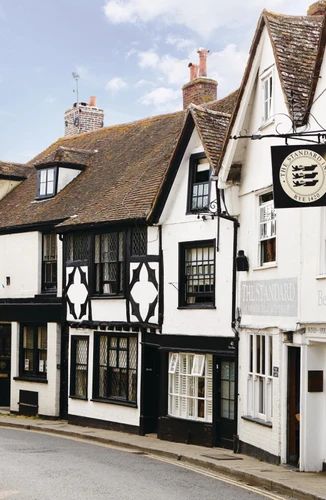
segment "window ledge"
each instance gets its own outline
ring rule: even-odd
[[[125,295],[114,295],[104,294],[98,295],[92,294],[90,297],[91,300],[97,300],[112,299],[116,300],[118,299],[123,300],[126,298]]]
[[[275,123],[275,118],[272,117],[268,119],[261,124],[258,129],[259,131],[262,130]]]
[[[252,422],[265,427],[271,428],[273,427],[272,422],[268,421],[265,421],[261,419],[252,417],[250,416],[241,416],[242,419],[246,421]]]
[[[207,304],[199,305],[195,304],[197,305],[178,306],[177,309],[180,310],[187,310],[208,309],[216,309],[216,306],[214,305]]]
[[[130,407],[137,408],[137,403],[125,401],[123,400],[115,399],[93,398],[92,397],[91,401],[94,402],[109,404],[113,404],[122,406],[126,406]]]
[[[260,271],[266,269],[268,269],[277,268],[278,266],[277,262],[269,262],[271,263],[267,263],[261,266],[254,267],[253,270],[254,271]]]
[[[48,380],[44,378],[36,377],[19,376],[17,377],[13,377],[13,380],[18,381],[30,382],[39,383],[48,384]]]
[[[316,279],[319,280],[326,279],[326,274],[320,274],[316,276]]]
[[[74,399],[82,401],[88,401],[88,398],[87,397],[83,397],[79,396],[69,395],[70,400],[71,399]]]

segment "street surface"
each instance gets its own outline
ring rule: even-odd
[[[0,429],[0,500],[5,499],[33,500],[62,499],[72,500],[76,499],[151,500],[222,500],[226,499],[257,500],[265,497],[206,476],[159,460],[155,460],[137,452],[128,452],[78,441],[25,431],[6,429]]]

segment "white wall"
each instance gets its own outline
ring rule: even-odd
[[[186,214],[188,189],[189,159],[192,154],[204,151],[196,129],[194,130],[181,163],[160,220],[162,227],[162,241],[164,265],[164,314],[163,333],[169,334],[228,336],[234,336],[231,327],[232,267],[233,245],[233,222],[221,220],[220,235],[220,250],[216,254],[216,286],[215,295],[216,309],[178,309],[178,300],[179,276],[178,272],[179,260],[179,243],[192,241],[213,239],[217,239],[217,220],[207,216],[206,220],[198,219],[196,214]],[[216,199],[215,184],[211,185],[211,200]]]
[[[2,199],[11,191],[18,185],[22,182],[20,181],[15,181],[3,179],[0,179],[0,200]]]
[[[40,415],[53,416],[59,416],[60,405],[59,401],[60,387],[60,370],[58,366],[60,363],[60,348],[61,342],[60,329],[60,325],[55,323],[47,323],[47,383],[42,383],[19,380],[14,380],[15,377],[19,377],[19,345],[20,327],[19,323],[12,323],[11,365],[11,402],[10,409],[15,412],[19,412],[19,391],[22,390],[38,392],[39,404],[38,412]]]
[[[57,192],[61,191],[65,186],[71,182],[74,178],[78,176],[81,172],[80,170],[68,168],[60,167],[58,169],[58,177]]]
[[[42,254],[41,243],[41,233],[34,231],[34,232],[0,235],[0,298],[17,298],[32,297],[36,294],[40,293],[41,277],[41,258]],[[10,285],[6,286],[6,277],[10,277]]]

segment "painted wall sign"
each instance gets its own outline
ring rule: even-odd
[[[316,145],[282,146],[271,146],[273,175],[274,197],[274,204],[275,208],[307,207],[316,206],[326,206],[326,145],[322,144]]]
[[[283,279],[251,281],[245,281],[241,283],[241,291],[240,296],[241,312],[243,315],[274,316],[282,316],[293,317],[297,315],[298,303],[297,278],[290,278],[288,279]]]

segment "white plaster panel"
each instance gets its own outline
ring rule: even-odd
[[[73,169],[69,168],[59,167],[58,172],[58,182],[57,189],[58,193],[60,191],[76,177],[80,174],[81,170]]]
[[[0,236],[0,298],[17,298],[32,297],[36,294],[40,293],[41,277],[41,233],[37,232],[26,232],[24,233],[7,234]],[[6,277],[10,277],[10,285],[6,285]]]
[[[97,299],[95,298],[91,300],[92,313],[92,317],[93,321],[127,321],[126,308],[126,299],[105,298]]]
[[[2,199],[18,185],[22,182],[21,181],[17,181],[2,179],[0,179],[0,200]]]
[[[10,407],[12,411],[19,412],[19,391],[22,390],[38,392],[39,406],[38,412],[40,415],[53,416],[59,416],[60,405],[59,401],[60,385],[60,371],[57,366],[60,361],[60,348],[61,342],[60,325],[55,323],[47,323],[47,384],[13,379],[19,376],[19,347],[20,325],[17,323],[12,323],[12,339],[11,354],[12,358],[11,367],[12,371],[11,376],[11,403]]]
[[[147,230],[148,240],[148,247],[147,251],[148,255],[159,255],[159,227],[155,226],[148,226]]]

